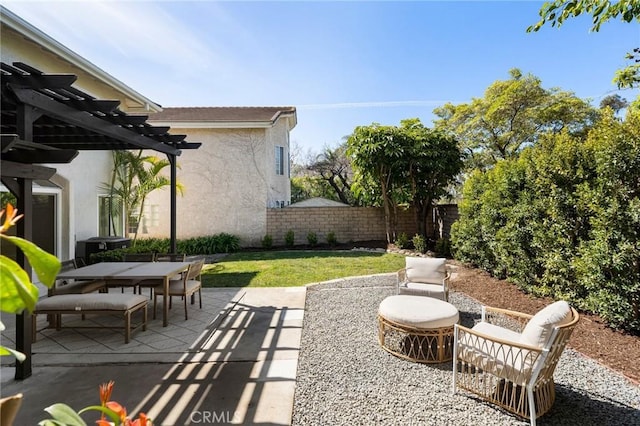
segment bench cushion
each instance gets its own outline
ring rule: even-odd
[[[144,305],[149,301],[145,296],[130,294],[110,294],[101,293],[97,294],[74,294],[58,295],[45,298],[38,301],[36,305],[36,311],[41,313],[48,311],[126,311],[138,306]]]

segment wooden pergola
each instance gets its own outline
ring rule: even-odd
[[[21,62],[7,64],[3,62],[0,67],[1,103],[1,148],[0,173],[1,181],[17,198],[17,207],[25,216],[17,225],[17,235],[28,240],[32,239],[32,216],[33,203],[32,184],[34,180],[49,180],[57,170],[40,164],[62,164],[72,162],[80,150],[130,150],[149,149],[165,154],[170,162],[171,184],[170,196],[171,228],[170,232],[171,250],[176,252],[176,192],[177,158],[183,149],[197,149],[202,144],[185,142],[186,135],[171,135],[168,127],[150,126],[147,115],[130,115],[118,109],[121,101],[98,99],[72,86],[78,77],[72,74],[48,74]],[[31,376],[31,315],[27,313],[16,316],[16,349],[26,354],[27,358],[24,362],[16,364],[16,379],[23,379]],[[16,261],[30,273],[30,267],[24,255],[18,250]]]

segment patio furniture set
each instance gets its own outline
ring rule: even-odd
[[[36,341],[37,323],[36,319],[38,314],[47,314],[49,321],[49,326],[60,330],[62,326],[62,315],[81,315],[84,321],[86,315],[117,315],[125,321],[121,327],[88,325],[74,326],[69,328],[115,328],[124,329],[124,343],[129,343],[132,332],[140,328],[144,331],[147,325],[147,306],[153,296],[153,318],[156,318],[157,296],[163,296],[163,327],[168,326],[168,311],[171,306],[172,296],[181,296],[184,301],[185,320],[188,320],[187,305],[187,298],[193,305],[196,292],[202,309],[201,284],[201,273],[204,263],[204,258],[187,263],[184,256],[161,255],[157,257],[151,254],[145,256],[127,257],[124,262],[103,262],[77,268],[76,262],[72,260],[63,262],[55,284],[48,296],[39,300],[33,313],[33,341]],[[140,294],[143,287],[150,288],[150,299]],[[140,314],[141,319],[134,324],[131,317],[136,314]],[[109,289],[120,287],[122,293],[109,293]],[[124,288],[133,288],[133,293],[124,292]]]
[[[441,363],[453,360],[452,391],[461,388],[530,421],[531,425],[536,425],[536,419],[550,410],[555,399],[554,370],[579,318],[577,311],[564,301],[552,303],[534,315],[483,306],[481,319],[470,329],[459,324],[459,313],[456,307],[448,301],[448,282],[451,276],[446,266],[446,259],[436,258],[407,257],[405,268],[398,272],[398,294],[385,298],[378,307],[378,340],[383,349],[403,359],[423,363]]]

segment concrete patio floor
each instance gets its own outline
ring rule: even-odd
[[[33,345],[33,376],[21,381],[14,380],[15,367],[8,364],[9,357],[3,357],[0,394],[6,396],[21,392],[25,395],[15,425],[34,425],[49,416],[43,409],[56,402],[63,402],[77,410],[86,406],[99,404],[98,385],[111,380],[115,381],[112,399],[126,407],[130,413],[146,412],[159,425],[216,424],[256,424],[287,425],[291,424],[297,365],[305,303],[306,288],[221,288],[203,289],[203,309],[189,304],[189,318],[186,322],[181,301],[175,299],[167,327],[162,327],[161,315],[155,320],[150,320],[146,331],[139,330],[133,333],[131,343],[125,344],[122,330],[96,329],[43,329],[47,318],[39,316],[37,341]],[[2,345],[14,347],[13,316],[2,316],[7,329],[2,334]],[[92,317],[84,321],[109,322],[117,319]],[[81,320],[68,315],[63,322],[65,326]],[[83,416],[89,425],[98,417],[97,413]]]

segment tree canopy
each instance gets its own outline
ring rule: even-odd
[[[484,169],[490,167],[500,159],[514,158],[523,147],[534,144],[543,132],[559,132],[565,129],[574,134],[581,133],[592,124],[597,116],[597,111],[585,101],[577,97],[571,92],[562,91],[556,88],[546,89],[542,87],[540,79],[530,74],[525,75],[518,69],[511,69],[509,80],[499,80],[491,84],[486,90],[483,98],[472,98],[472,102],[455,105],[448,103],[434,110],[435,115],[440,118],[435,121],[436,128],[453,134],[459,142],[461,148],[468,157],[468,167]]]
[[[640,0],[621,0],[614,2],[598,0],[556,0],[552,2],[545,2],[539,12],[541,18],[539,22],[527,28],[527,32],[537,32],[547,23],[559,28],[567,19],[574,18],[584,13],[593,16],[591,31],[598,32],[602,24],[612,19],[619,19],[628,23],[635,21],[640,22]],[[619,88],[632,88],[640,85],[640,48],[634,48],[631,52],[627,53],[626,58],[633,61],[632,64],[617,71],[613,79]]]
[[[445,194],[447,187],[459,172],[462,165],[461,154],[456,141],[453,137],[442,132],[425,127],[417,118],[402,120],[400,126],[383,126],[377,123],[367,126],[358,126],[347,141],[347,153],[351,158],[354,171],[354,190],[357,195],[371,202],[379,199],[384,209],[387,241],[392,243],[396,238],[396,212],[400,204],[411,204],[415,210],[416,227],[421,235],[425,235],[425,222],[434,201]]]

